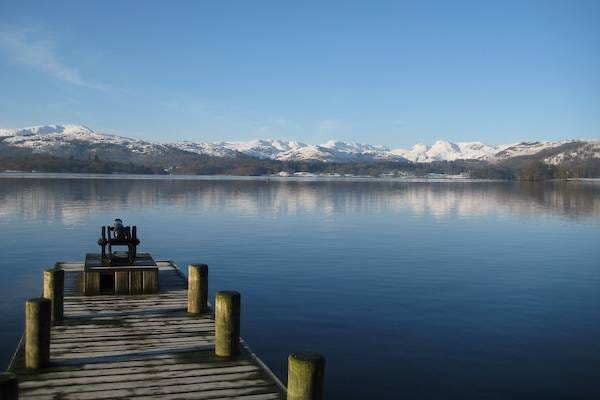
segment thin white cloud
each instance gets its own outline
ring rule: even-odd
[[[317,127],[318,131],[328,133],[336,132],[342,130],[347,127],[346,124],[341,121],[334,119],[327,119],[319,122]]]
[[[78,69],[67,65],[61,61],[56,51],[57,45],[54,41],[41,37],[42,33],[38,31],[29,30],[18,28],[0,27],[0,49],[10,62],[35,69],[68,84],[101,90],[105,90],[107,86],[90,80],[84,79]]]

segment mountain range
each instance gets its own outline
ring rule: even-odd
[[[68,124],[64,125],[48,125],[14,129],[0,129],[0,156],[7,158],[45,156],[65,160],[99,160],[150,166],[172,169],[185,164],[207,162],[218,163],[218,159],[231,164],[234,159],[240,162],[257,162],[290,163],[375,163],[426,164],[463,161],[469,161],[492,165],[501,165],[514,160],[538,160],[549,165],[558,165],[600,159],[600,140],[533,141],[494,146],[478,142],[455,142],[440,140],[431,145],[417,144],[408,149],[392,149],[385,146],[332,140],[322,144],[307,144],[296,141],[285,141],[277,139],[267,139],[248,141],[199,142],[185,141],[170,143],[158,143],[97,132],[85,126]]]
[[[269,159],[283,161],[311,160],[329,162],[409,161],[417,163],[427,163],[439,161],[473,160],[500,161],[513,157],[528,156],[571,144],[578,144],[577,149],[552,155],[545,160],[554,164],[567,158],[582,157],[593,157],[600,158],[600,140],[591,140],[535,141],[493,146],[478,142],[454,142],[439,140],[432,145],[417,144],[409,149],[391,149],[385,146],[332,140],[319,145],[275,139],[266,139],[247,141],[199,142],[183,141],[168,143],[157,143],[97,132],[85,126],[79,125],[45,125],[18,129],[0,129],[0,140],[3,147],[31,151],[37,154],[46,154],[62,157],[80,157],[103,152],[103,148],[109,148],[114,151],[119,150],[109,158],[121,158],[117,155],[130,153],[133,157],[143,155],[150,157],[168,153],[175,150],[214,157],[235,157],[241,154],[260,159]]]

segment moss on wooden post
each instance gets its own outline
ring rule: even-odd
[[[299,353],[292,353],[288,358],[288,386],[287,388],[288,394],[287,400],[323,400],[323,390],[325,359],[322,355],[315,353],[301,352]]]
[[[5,400],[18,400],[18,380],[16,374],[9,372],[0,373],[0,399]]]
[[[188,267],[188,305],[187,307],[188,313],[200,314],[207,311],[208,306],[208,266],[205,264],[190,264]]]
[[[26,368],[43,368],[49,364],[50,354],[51,307],[51,301],[44,298],[35,298],[26,301],[26,319],[25,342],[25,360]]]
[[[64,270],[48,269],[44,271],[44,280],[43,297],[47,299],[51,300],[51,319],[53,324],[58,324],[63,321],[64,309]]]
[[[216,293],[215,308],[215,353],[217,356],[228,357],[239,355],[240,350],[239,346],[240,330],[240,316],[241,298],[240,293],[233,291],[220,291]]]

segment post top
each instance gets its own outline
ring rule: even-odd
[[[222,291],[218,291],[216,294],[217,297],[228,297],[226,298],[240,297],[240,293],[236,291],[230,290],[226,290]]]
[[[60,269],[57,269],[53,267],[54,268],[49,268],[44,270],[44,273],[64,273],[64,271]]]
[[[324,356],[319,353],[311,352],[294,352],[289,355],[289,359],[292,360],[300,361],[305,362],[324,362],[325,360]]]
[[[26,302],[32,304],[51,304],[51,300],[46,298],[30,298],[32,299],[27,299]]]
[[[197,268],[201,271],[203,272],[208,270],[208,265],[203,263],[193,263],[188,265],[188,268]]]

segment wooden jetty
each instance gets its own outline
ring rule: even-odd
[[[215,354],[215,315],[212,309],[200,314],[188,313],[188,280],[172,261],[158,261],[159,291],[153,294],[129,295],[112,294],[88,295],[83,294],[83,262],[60,262],[55,269],[64,271],[64,321],[52,325],[48,365],[37,368],[26,368],[25,340],[21,341],[9,368],[13,374],[2,374],[5,378],[16,375],[19,399],[140,399],[238,399],[253,400],[286,399],[286,388],[241,339],[238,356],[224,357]],[[320,398],[321,394],[301,394],[297,396],[291,395],[287,398],[301,399]],[[291,367],[295,356],[291,355],[290,362]]]

